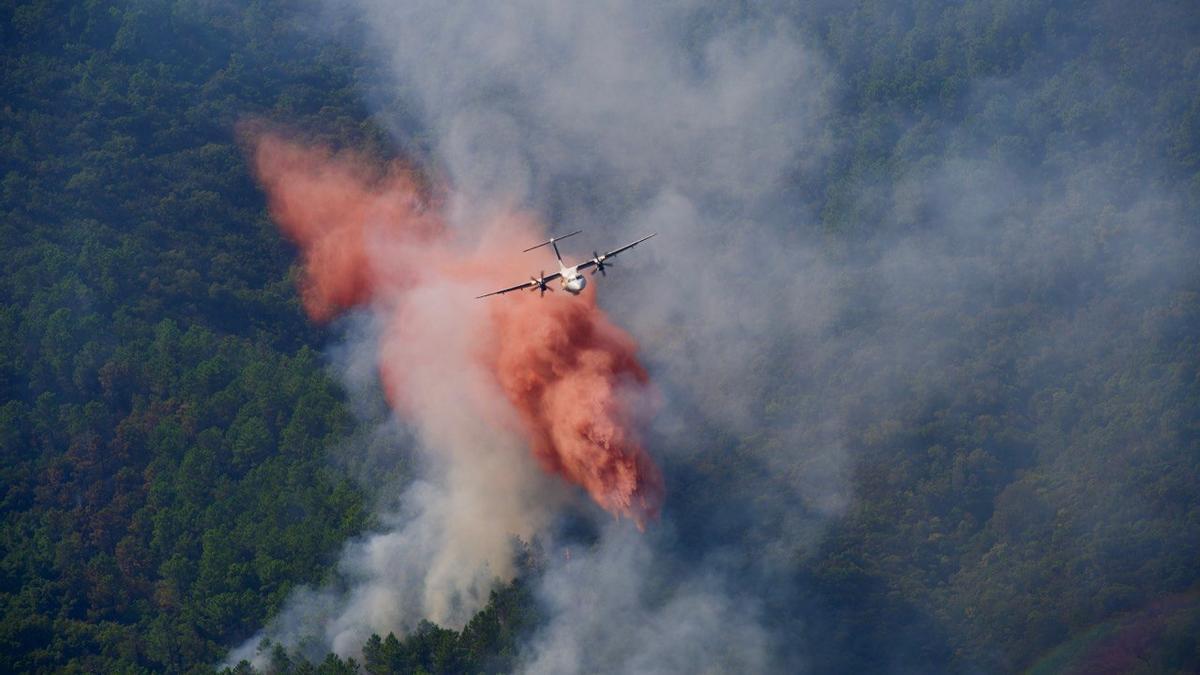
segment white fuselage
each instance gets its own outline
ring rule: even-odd
[[[587,282],[585,277],[579,273],[575,267],[566,267],[560,265],[560,271],[561,275],[560,279],[561,287],[568,292],[574,295],[578,295],[586,286]]]

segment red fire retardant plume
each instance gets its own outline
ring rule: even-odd
[[[469,235],[482,243],[476,253],[454,251],[453,234],[416,173],[400,162],[383,166],[354,154],[305,145],[270,131],[242,129],[257,177],[268,194],[270,213],[283,232],[301,248],[304,265],[302,296],[311,319],[325,322],[348,308],[369,303],[376,311],[399,313],[405,296],[425,286],[470,278],[477,293],[513,284],[529,274],[530,260],[511,255],[544,236],[544,229],[530,219],[512,215],[477,224]],[[488,337],[477,353],[465,354],[492,375],[520,419],[524,435],[542,467],[584,488],[599,505],[614,514],[628,516],[640,526],[657,515],[664,494],[661,473],[642,447],[636,432],[650,396],[647,374],[637,361],[635,340],[608,320],[589,290],[577,298],[558,292],[541,297],[526,291],[471,302],[486,302],[485,323],[471,328]],[[387,317],[388,333],[382,339],[381,375],[392,404],[402,414],[420,414],[404,400],[421,392],[408,392],[403,377],[411,359],[421,359],[420,328],[401,314]],[[403,350],[387,347],[405,340]]]

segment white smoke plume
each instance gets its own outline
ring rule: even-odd
[[[405,343],[405,347],[419,350],[423,357],[403,360],[416,366],[404,374],[408,386],[421,393],[403,432],[395,419],[385,423],[377,431],[407,437],[418,451],[408,456],[393,445],[390,451],[402,454],[391,461],[411,460],[422,478],[408,485],[368,485],[381,499],[380,530],[345,545],[334,582],[318,589],[301,588],[263,631],[233,651],[226,660],[235,663],[245,658],[262,667],[270,655],[257,652],[263,637],[318,661],[325,653],[356,654],[371,633],[406,632],[424,618],[446,625],[463,625],[485,602],[496,580],[512,578],[515,537],[528,541],[542,529],[565,496],[565,489],[544,474],[516,434],[487,421],[511,416],[491,378],[477,371],[468,357],[479,334],[472,330],[471,304],[446,302],[444,293],[461,294],[462,288],[431,287],[406,297],[405,315],[427,328],[417,334],[437,344]],[[346,322],[346,340],[333,350],[334,369],[350,393],[368,400],[374,395],[380,335],[375,314],[360,311]],[[390,490],[401,490],[399,499],[384,499]]]
[[[993,394],[1000,413],[1025,403],[1003,389],[998,373],[1029,370],[1033,382],[1088,355],[1099,361],[1120,358],[1100,336],[1137,310],[1105,302],[1105,277],[1158,298],[1188,273],[1179,195],[1155,191],[1148,178],[1134,177],[1133,186],[1092,172],[1089,154],[1106,149],[1063,147],[1040,174],[993,151],[976,126],[939,129],[946,159],[895,168],[896,181],[857,176],[840,194],[849,211],[878,219],[833,237],[819,229],[812,201],[788,192],[813,181],[858,140],[825,124],[838,102],[839,77],[781,9],[722,9],[713,3],[572,3],[547,0],[495,3],[360,0],[330,7],[322,22],[353,27],[384,66],[363,78],[364,94],[402,147],[424,145],[456,188],[450,223],[468,233],[478,213],[518,205],[538,211],[555,231],[586,230],[565,253],[578,257],[656,230],[660,237],[622,257],[595,289],[602,305],[633,333],[666,402],[655,421],[649,450],[667,466],[667,500],[662,522],[642,537],[625,526],[598,526],[597,541],[565,562],[553,557],[539,593],[549,617],[520,660],[528,672],[798,671],[805,666],[779,635],[803,623],[771,626],[761,605],[787,594],[787,564],[808,555],[828,522],[854,507],[849,485],[857,447],[891,442],[896,430],[966,382]],[[338,585],[299,594],[265,634],[284,643],[353,654],[367,633],[403,630],[421,616],[458,625],[478,606],[491,578],[508,574],[508,537],[541,534],[567,496],[530,465],[519,440],[479,426],[479,409],[499,399],[453,360],[415,374],[430,393],[413,434],[431,466],[396,510],[383,513],[384,532],[346,546]],[[727,481],[748,499],[700,508],[706,495],[686,495],[693,511],[671,509],[687,483],[689,465],[718,457],[739,469]],[[972,83],[967,105],[983,120],[1005,117],[1007,91],[1027,87],[1053,71],[1038,63],[1010,77]],[[441,303],[446,294],[481,291],[458,286],[424,298],[423,320],[438,322],[451,346],[470,333],[470,308]],[[474,480],[489,470],[470,459],[480,446],[499,464],[527,462],[503,495]],[[1011,299],[1047,285],[1067,290],[1058,298]],[[374,340],[351,337],[338,351],[370,350]],[[1020,342],[1005,341],[1006,320],[1022,326]],[[974,320],[980,308],[1001,308],[989,323]]]
[[[395,78],[375,90],[400,93],[404,105],[420,109],[419,119],[455,189],[450,224],[468,229],[480,213],[514,204],[542,211],[556,230],[582,226],[597,248],[615,245],[647,228],[662,231],[662,250],[643,246],[620,263],[632,280],[641,277],[645,298],[619,305],[677,387],[695,386],[705,411],[720,422],[752,427],[755,383],[737,377],[763,344],[751,327],[772,318],[765,303],[744,303],[741,316],[724,313],[745,292],[791,290],[783,242],[734,222],[724,237],[697,204],[714,200],[753,205],[775,190],[794,163],[814,161],[823,146],[817,122],[825,100],[820,63],[776,16],[746,17],[712,33],[690,3],[655,6],[628,2],[599,6],[536,2],[501,4],[356,3],[371,46],[383,53]],[[434,324],[444,359],[407,375],[422,395],[411,433],[421,452],[424,478],[406,490],[399,509],[382,512],[383,531],[346,545],[335,582],[320,590],[299,591],[265,631],[231,653],[230,662],[251,656],[262,637],[317,657],[324,649],[353,655],[371,632],[403,631],[421,618],[459,626],[480,606],[493,579],[511,575],[511,539],[541,533],[566,492],[538,472],[519,441],[481,422],[504,412],[480,408],[504,404],[459,357],[478,336],[471,329],[471,311],[444,299],[464,288],[432,288],[405,311],[409,320]],[[578,551],[573,564],[550,571],[545,594],[559,614],[537,643],[530,670],[565,672],[603,666],[598,650],[563,650],[558,641],[594,641],[614,610],[653,620],[677,639],[638,638],[646,653],[631,653],[620,668],[640,672],[700,665],[737,639],[743,646],[727,655],[728,666],[762,666],[762,637],[752,614],[715,575],[699,569],[691,580],[665,593],[646,593],[644,576],[661,563],[650,545],[618,526],[605,529],[594,552]],[[360,327],[347,331],[347,342],[334,348],[349,391],[369,397],[377,335]],[[580,624],[570,580],[581,575],[598,584],[610,605],[595,608],[594,620]],[[820,481],[822,509],[840,509],[837,466]],[[697,312],[683,324],[703,331],[674,342],[671,317],[689,306]],[[693,276],[668,264],[648,275],[658,261],[705,259],[708,272]],[[579,204],[561,195],[570,181],[580,182]],[[604,641],[613,654],[627,641],[614,633]],[[408,142],[414,130],[396,127],[399,142]],[[819,305],[818,289],[795,289]],[[743,274],[754,259],[758,277]],[[712,645],[708,653],[694,649],[700,641]],[[605,588],[620,576],[625,588]],[[508,485],[495,485],[495,475],[507,476]],[[613,298],[628,295],[614,283]],[[668,409],[662,425],[679,415]]]

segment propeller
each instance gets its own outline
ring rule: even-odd
[[[608,256],[601,256],[595,251],[593,251],[593,260],[595,263],[595,269],[590,273],[594,276],[598,272],[600,272],[602,276],[606,276],[605,268],[613,265],[610,263],[603,262]]]
[[[553,291],[553,289],[548,286],[546,282],[544,270],[541,270],[538,277],[531,277],[531,281],[536,284],[536,288],[540,291],[540,295],[543,297],[546,291]]]

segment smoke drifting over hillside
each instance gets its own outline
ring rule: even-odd
[[[852,471],[891,499],[898,517],[920,521],[923,508],[901,481],[920,481],[923,463],[953,462],[956,500],[981,481],[1018,485],[1029,468],[1042,465],[1049,476],[1035,493],[1076,532],[1104,529],[1117,540],[1122,519],[1153,511],[1106,473],[1085,480],[1063,457],[1066,449],[1111,451],[1088,434],[1103,423],[1082,413],[1068,438],[1046,432],[1058,379],[1092,369],[1098,383],[1137,355],[1172,319],[1165,307],[1191,276],[1187,252],[1194,249],[1179,196],[1144,175],[1111,176],[1095,170],[1123,130],[1096,128],[1087,142],[1045,133],[1044,156],[1035,163],[1011,99],[1057,74],[1063,54],[966,85],[964,121],[942,124],[877,110],[878,127],[897,127],[891,165],[823,181],[877,141],[878,130],[829,126],[841,106],[844,80],[782,10],[724,11],[699,3],[354,3],[353,8],[384,74],[364,82],[365,95],[402,146],[420,136],[452,186],[437,210],[447,247],[431,257],[368,242],[389,268],[358,265],[345,289],[309,277],[309,311],[361,302],[365,275],[406,275],[468,263],[400,295],[372,297],[397,324],[372,324],[388,362],[412,364],[399,385],[385,373],[385,387],[397,407],[426,406],[454,414],[415,413],[422,445],[494,457],[513,487],[493,492],[481,468],[444,468],[410,490],[407,511],[387,517],[395,531],[349,545],[341,566],[349,589],[300,596],[270,636],[324,635],[319,645],[352,654],[363,632],[402,629],[417,616],[461,622],[493,575],[504,576],[512,558],[495,534],[543,537],[573,550],[569,561],[552,555],[540,593],[550,619],[521,656],[530,672],[689,672],[714,664],[721,670],[798,672],[810,662],[795,636],[813,629],[794,570],[820,548],[828,525],[853,512]],[[530,444],[543,465],[587,487],[563,446],[547,461],[551,425],[585,426],[595,413],[573,405],[582,398],[611,415],[605,443],[648,448],[661,461],[668,494],[660,522],[643,535],[595,521],[582,546],[550,524],[570,498],[533,469],[522,448]],[[543,238],[542,226],[512,215],[514,204],[530,210],[554,232],[584,228],[587,246],[567,257],[657,231],[653,244],[636,249],[579,298],[502,297],[490,304],[457,301],[526,278],[539,264],[516,252]],[[974,508],[953,522],[902,522],[905,549],[872,550],[885,573],[949,557],[935,543],[949,536],[990,536],[989,513],[1002,522],[1014,501],[982,491]],[[543,377],[567,326],[593,317],[582,338],[607,353],[600,396],[586,378],[554,392]],[[589,492],[607,510],[640,518],[658,508],[659,475],[632,451],[618,453],[643,481]],[[986,556],[971,549],[939,595],[918,608],[923,618],[983,591]],[[1146,400],[1145,381],[1115,377],[1072,394],[1117,416]],[[447,382],[442,344],[455,353],[496,350]],[[303,608],[336,606],[337,622],[357,626],[345,639]],[[908,454],[904,475],[876,475],[868,459]],[[441,539],[459,536],[489,545],[487,552],[451,555]],[[407,594],[445,596],[445,578],[463,599],[454,611]],[[908,130],[945,148],[928,156],[905,145]],[[891,668],[909,667],[904,635],[895,635]],[[409,209],[417,224],[430,212],[383,199],[381,215]],[[602,307],[640,343],[645,368],[632,361],[633,339],[608,323]],[[972,621],[943,617],[938,630],[970,632]],[[306,255],[340,261],[341,252],[316,245]],[[1136,129],[1148,109],[1130,106],[1127,127]],[[512,375],[484,387],[488,367]],[[371,179],[376,187],[405,179],[387,173]],[[640,414],[648,397],[659,406],[653,419]],[[398,567],[382,563],[391,555],[418,561]],[[963,17],[964,31],[983,19]]]
[[[377,329],[371,339],[351,349],[376,351],[384,391],[402,422],[414,428],[431,466],[427,482],[407,490],[402,513],[390,516],[396,529],[349,546],[342,566],[355,585],[344,595],[331,590],[299,596],[280,620],[276,638],[293,647],[316,635],[318,649],[355,650],[372,631],[401,630],[421,617],[459,624],[480,608],[495,578],[512,576],[513,536],[529,539],[544,527],[563,492],[539,475],[526,451],[544,471],[584,488],[599,506],[642,527],[657,516],[663,494],[662,475],[642,447],[639,436],[654,402],[632,338],[609,322],[591,298],[517,296],[504,303],[476,303],[473,296],[486,286],[506,284],[522,275],[514,264],[492,261],[491,247],[511,248],[544,235],[538,222],[518,214],[498,213],[471,228],[478,241],[459,243],[413,174],[400,164],[380,168],[356,154],[308,147],[248,123],[244,131],[259,180],[268,194],[272,216],[302,250],[304,275],[302,295],[310,315],[320,322],[356,307],[365,307]]]
[[[568,257],[658,231],[661,237],[619,259],[613,273],[596,281],[594,294],[653,349],[644,352],[664,385],[662,413],[653,421],[658,450],[684,466],[724,428],[745,433],[758,427],[771,375],[766,362],[784,335],[815,335],[830,312],[819,254],[775,226],[806,214],[780,208],[779,190],[796,167],[817,167],[829,145],[819,120],[827,107],[827,75],[820,60],[777,15],[719,18],[692,4],[648,5],[629,2],[598,6],[533,3],[447,7],[438,3],[359,4],[370,41],[396,76],[373,93],[401,91],[401,98],[375,100],[402,145],[414,136],[389,110],[415,111],[436,160],[456,189],[447,206],[450,226],[475,239],[474,214],[508,204],[523,203],[545,216],[552,232],[583,228],[584,236],[567,242]],[[762,489],[784,500],[765,504],[762,514],[733,501],[715,523],[767,536],[759,575],[732,582],[743,563],[722,553],[709,560],[679,558],[670,522],[644,540],[602,530],[591,546],[573,546],[572,560],[561,568],[553,557],[546,587],[549,604],[563,609],[536,643],[528,668],[550,672],[677,669],[723,652],[729,669],[758,670],[772,661],[753,588],[776,583],[777,566],[847,504],[845,453],[834,436],[837,420],[819,424],[822,444],[751,458],[769,465]],[[635,635],[644,623],[671,624],[681,640],[598,635],[606,627],[628,624]],[[572,587],[610,589],[615,603],[593,607],[569,594]],[[517,253],[522,245],[480,244],[496,258],[532,269]],[[800,433],[812,435],[808,420],[790,419],[776,442],[785,446]],[[673,578],[684,583],[652,584],[649,579]],[[580,622],[577,606],[592,618]]]

